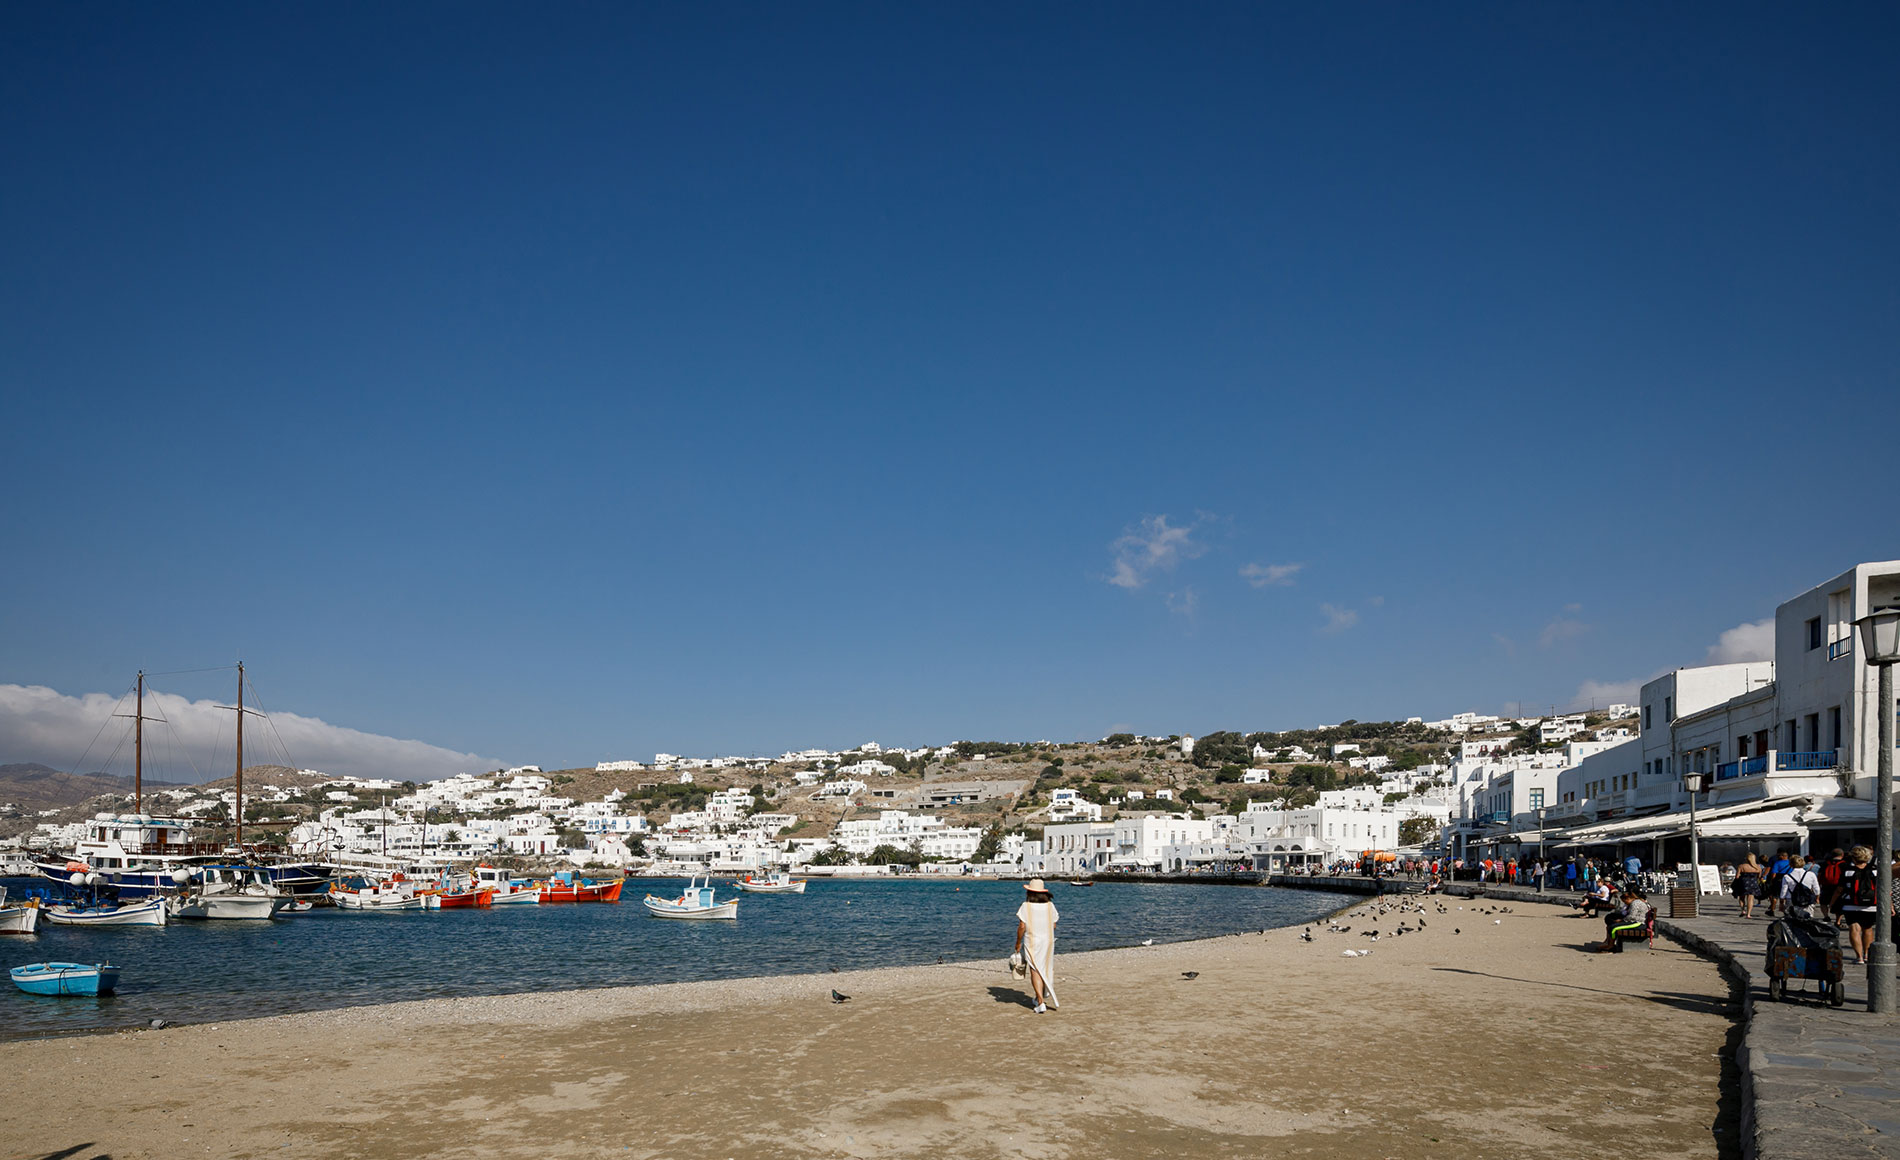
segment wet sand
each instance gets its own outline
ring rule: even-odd
[[[0,1044],[8,1094],[0,1101],[0,1157],[716,1157],[1133,1157],[1218,1156],[1507,1158],[1591,1154],[1679,1159],[1734,1154],[1733,1104],[1719,1083],[1737,1007],[1718,968],[1669,943],[1614,956],[1581,953],[1603,925],[1542,906],[1482,915],[1483,901],[1451,900],[1418,931],[1393,939],[1399,916],[1343,918],[1354,930],[1301,943],[1298,928],[1189,943],[1062,956],[1058,939],[1059,1012],[1036,1016],[1001,962],[409,1003],[150,1031]]]

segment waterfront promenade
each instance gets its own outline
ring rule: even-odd
[[[30,1098],[0,1102],[0,1156],[438,1157],[1023,1158],[1299,1155],[1314,1160],[1495,1160],[1599,1154],[1666,1160],[1735,1156],[1739,1108],[1722,1099],[1721,1068],[1736,1026],[1729,987],[1714,963],[1671,943],[1648,955],[1581,954],[1585,925],[1543,906],[1486,914],[1484,905],[1450,898],[1447,914],[1351,916],[1346,933],[1301,928],[1058,956],[1060,1011],[1038,1017],[1004,967],[1002,935],[992,961],[582,991],[444,999],[168,1029],[0,1043],[0,1066]]]
[[[1658,917],[1658,936],[1674,939],[1721,964],[1741,986],[1746,1029],[1739,1059],[1743,1089],[1743,1150],[1751,1160],[1799,1160],[1876,1157],[1900,1160],[1900,1018],[1867,1014],[1865,969],[1848,964],[1844,1007],[1829,1007],[1797,981],[1792,1003],[1770,1000],[1764,970],[1766,919],[1741,919],[1736,902],[1724,896],[1704,896],[1697,918]],[[1457,883],[1446,892],[1530,903],[1568,904],[1577,896],[1565,891],[1537,892],[1532,888]]]

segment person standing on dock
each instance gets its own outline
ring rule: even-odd
[[[1034,1010],[1038,1015],[1059,1006],[1053,987],[1053,952],[1054,932],[1059,915],[1042,878],[1033,878],[1026,884],[1026,899],[1017,912],[1016,952],[1023,954],[1035,1003]]]

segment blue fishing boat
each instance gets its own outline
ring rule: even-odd
[[[82,964],[63,962],[45,962],[12,968],[10,974],[16,986],[24,992],[43,995],[96,995],[113,991],[119,978],[119,968],[109,964]]]

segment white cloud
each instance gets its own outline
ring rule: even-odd
[[[1357,624],[1359,617],[1358,611],[1328,603],[1320,604],[1320,609],[1327,619],[1327,623],[1319,630],[1325,633],[1334,634],[1348,630]]]
[[[1303,563],[1263,565],[1258,563],[1250,563],[1239,569],[1239,575],[1255,588],[1262,588],[1268,586],[1292,586],[1295,582],[1295,576],[1305,567]]]
[[[1169,592],[1164,599],[1170,612],[1180,614],[1192,619],[1198,607],[1198,593],[1190,585],[1179,592]]]
[[[1707,652],[1707,663],[1716,664],[1762,661],[1774,659],[1775,622],[1773,617],[1759,621],[1741,624],[1723,632],[1715,645],[1710,646]]]
[[[285,763],[342,775],[372,776],[422,781],[462,772],[499,769],[508,763],[421,742],[368,733],[281,710],[262,722],[252,718],[246,729],[246,764]],[[110,694],[65,695],[47,687],[0,684],[0,760],[40,763],[62,769],[130,774],[129,739],[129,722],[112,718],[112,713],[132,711]],[[147,688],[145,700],[146,715],[165,719],[146,726],[147,771],[163,780],[190,781],[228,776],[232,759],[232,714],[209,700],[193,701]],[[119,759],[108,763],[116,749],[122,749]],[[163,767],[154,769],[156,758],[164,758]],[[76,768],[84,753],[84,769]]]
[[[1738,625],[1721,633],[1716,643],[1708,647],[1703,664],[1718,664],[1768,661],[1774,658],[1775,621],[1769,618]],[[1639,700],[1641,686],[1671,670],[1661,669],[1645,677],[1618,681],[1586,681],[1578,689],[1575,702],[1579,705],[1621,703],[1634,704]]]
[[[1588,631],[1590,626],[1574,618],[1561,617],[1551,620],[1541,631],[1538,640],[1540,648],[1547,649],[1560,642],[1578,637]]]
[[[1106,578],[1107,583],[1130,590],[1141,588],[1157,573],[1172,571],[1181,559],[1192,559],[1204,553],[1206,547],[1192,539],[1192,534],[1203,521],[1199,518],[1184,526],[1170,525],[1165,515],[1145,517],[1138,525],[1126,530],[1111,546],[1115,559],[1112,571]]]

